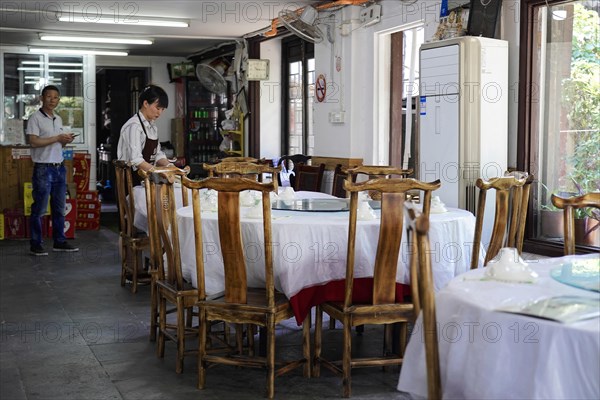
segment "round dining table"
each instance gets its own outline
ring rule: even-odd
[[[349,216],[349,211],[334,211],[331,207],[324,211],[317,209],[300,211],[293,203],[302,201],[297,193],[294,201],[288,202],[291,206],[272,210],[272,231],[275,287],[290,299],[299,325],[313,306],[323,301],[343,298],[343,281],[345,274]],[[435,288],[440,289],[455,276],[469,270],[475,219],[470,212],[458,209],[451,209],[444,213],[431,214],[430,237],[432,248]],[[242,212],[242,233],[249,286],[264,286],[264,252],[262,228],[262,217],[254,218],[253,207],[246,207]],[[213,211],[203,211],[202,224],[206,293],[218,293],[224,290],[224,275],[219,243],[217,213]],[[379,230],[379,210],[374,210],[375,218],[368,220],[359,220],[357,224],[355,277],[366,284],[372,275]],[[191,207],[182,207],[177,210],[182,269],[185,278],[197,287],[195,257],[193,213]],[[408,293],[409,273],[409,252],[403,237],[396,278],[397,286],[397,298]],[[348,201],[319,193],[318,198],[344,202]]]
[[[436,304],[441,382],[443,398],[456,399],[600,399],[600,258],[597,254],[528,260],[528,265],[539,277],[531,283],[508,282],[489,279],[485,273],[488,268],[473,270],[455,278],[443,289],[436,294]],[[421,315],[419,316],[409,341],[399,379],[398,390],[422,397],[427,397],[427,379]]]

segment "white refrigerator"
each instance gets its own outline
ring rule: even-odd
[[[508,139],[508,45],[506,41],[480,37],[467,36],[423,44],[420,49],[420,122],[417,166],[419,179],[426,181],[441,179],[441,189],[435,192],[447,206],[466,209],[475,213],[477,197],[475,182],[479,177],[486,179],[503,175],[507,167]],[[494,196],[488,196],[483,231],[484,242],[489,239],[494,212]]]

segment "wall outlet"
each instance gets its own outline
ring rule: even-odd
[[[333,124],[343,124],[345,121],[345,112],[343,111],[331,111],[329,114],[329,122]]]
[[[360,20],[364,27],[372,25],[379,22],[381,18],[381,5],[375,4],[368,7],[363,8],[360,12]]]

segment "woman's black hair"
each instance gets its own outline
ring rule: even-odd
[[[161,87],[154,85],[147,85],[143,90],[139,96],[138,103],[138,108],[141,109],[145,100],[148,104],[152,104],[158,100],[158,107],[167,108],[168,106],[168,97],[165,91]]]

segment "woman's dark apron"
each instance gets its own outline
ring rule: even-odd
[[[137,115],[146,138],[145,144],[142,150],[142,155],[144,160],[152,165],[154,165],[156,155],[159,141],[158,139],[149,139],[144,125],[138,111]],[[141,184],[141,179],[136,171],[134,171],[133,175],[133,186]]]

